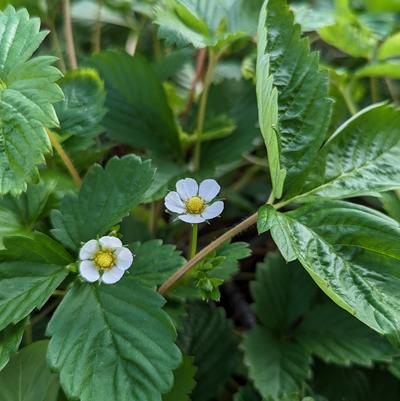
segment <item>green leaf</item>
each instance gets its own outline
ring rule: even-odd
[[[307,200],[312,199],[316,196],[336,199],[368,195],[372,195],[400,187],[400,168],[398,162],[400,155],[400,139],[398,135],[398,127],[400,123],[400,112],[392,106],[383,104],[377,104],[366,108],[343,124],[331,137],[321,150],[320,155],[315,162],[313,172],[310,176],[307,183],[303,189],[304,194],[300,197],[307,197]]]
[[[155,287],[161,284],[180,267],[185,263],[185,259],[181,256],[181,252],[176,250],[175,246],[171,245],[163,245],[162,240],[152,240],[142,243],[138,242],[130,245],[129,246],[135,256],[133,264],[130,271],[132,275],[136,279],[142,280],[147,285]]]
[[[161,401],[161,394],[169,391],[173,383],[173,370],[180,365],[180,353],[174,342],[176,335],[174,328],[167,314],[162,310],[163,298],[154,291],[134,280],[122,279],[116,286],[92,285],[76,283],[64,298],[49,324],[47,332],[52,337],[49,344],[48,359],[51,367],[60,373],[60,382],[68,398],[78,398],[82,401],[103,400],[129,401],[133,400],[148,401]]]
[[[328,76],[326,72],[320,71],[318,65],[319,57],[317,53],[310,52],[308,39],[301,37],[300,26],[293,23],[293,15],[284,0],[268,0],[267,5],[267,16],[266,23],[267,31],[266,52],[269,56],[269,72],[273,77],[273,84],[278,92],[278,125],[277,129],[281,155],[280,159],[281,169],[287,170],[284,193],[289,194],[297,193],[300,188],[305,177],[309,171],[318,152],[326,136],[331,113],[331,101],[328,97]]]
[[[275,215],[275,211],[272,205],[267,204],[260,207],[258,211],[257,224],[258,235],[266,232],[271,229],[274,219]]]
[[[353,317],[336,306],[332,303],[325,303],[327,304],[318,305],[311,309],[302,322],[296,335],[296,339],[311,353],[317,356],[328,363],[333,363],[337,365],[348,366],[355,364],[372,367],[373,362],[378,361],[390,362],[396,352],[394,348],[383,338]]]
[[[397,221],[400,222],[400,200],[397,195],[396,193],[386,192],[388,193],[383,193],[379,199],[380,200],[385,211],[388,215]]]
[[[15,325],[10,325],[1,331],[0,332],[0,371],[6,366],[9,360],[11,355],[17,351],[21,342],[26,324],[26,320],[23,320]]]
[[[182,330],[180,333],[180,340],[181,346],[185,353],[194,357],[194,361],[197,371],[195,379],[197,383],[192,395],[192,401],[208,401],[214,398],[223,388],[231,376],[236,360],[236,348],[232,324],[225,316],[225,311],[221,308],[217,308],[213,303],[207,304],[193,304],[188,309],[188,314]]]
[[[366,6],[369,12],[395,12],[400,11],[400,1],[398,0],[378,0],[380,1],[372,0],[365,0]]]
[[[0,255],[0,330],[23,319],[36,308],[41,308],[68,273],[65,266],[72,262],[72,258],[61,245],[45,235],[40,233],[34,233],[31,238],[23,237],[10,237],[5,240],[7,251],[3,251]]]
[[[60,85],[65,95],[65,99],[55,105],[55,109],[60,122],[60,128],[57,132],[64,136],[72,136],[74,135],[92,137],[101,133],[103,129],[100,124],[106,112],[104,107],[105,99],[104,84],[94,69],[87,68],[70,71],[66,74],[64,78],[60,81]]]
[[[267,150],[274,197],[278,200],[282,195],[283,187],[287,171],[281,167],[280,140],[278,132],[278,91],[274,84],[274,78],[270,71],[270,55],[266,54],[267,46],[267,28],[266,26],[268,1],[266,1],[261,10],[259,19],[258,30],[256,85],[259,115],[259,122],[260,128]]]
[[[396,61],[390,61],[392,62],[378,63],[370,64],[355,71],[355,77],[357,78],[374,77],[383,78],[400,79],[400,71],[399,73],[400,66],[400,62]]]
[[[196,384],[194,377],[196,372],[196,368],[193,364],[193,358],[184,355],[182,363],[174,372],[174,383],[173,387],[170,392],[163,396],[163,401],[190,401],[189,396]]]
[[[342,201],[323,201],[319,202],[315,202],[297,209],[293,212],[289,212],[289,215],[311,229],[318,235],[322,237],[328,242],[334,245],[343,245],[353,247],[358,247],[397,259],[400,259],[400,224],[387,216],[370,208]]]
[[[250,3],[242,0],[235,0],[231,1],[223,0],[217,2],[213,0],[168,0],[164,6],[158,6],[156,9],[156,23],[160,26],[159,31],[159,36],[167,41],[167,45],[175,45],[182,46],[190,44],[198,48],[211,47],[216,48],[220,48],[227,45],[236,40],[247,36],[254,33],[254,26],[258,10],[259,2]]]
[[[55,181],[41,182],[37,184],[29,184],[26,192],[18,196],[6,195],[0,199],[0,248],[4,248],[3,243],[3,238],[7,236],[20,235],[25,235],[31,233],[34,228],[43,218],[47,217],[54,202],[52,194],[55,188]]]
[[[169,158],[179,158],[181,154],[181,148],[179,138],[179,131],[172,112],[167,102],[165,91],[157,74],[149,63],[142,57],[138,55],[132,57],[123,52],[113,51],[107,51],[94,55],[90,62],[99,72],[105,83],[107,93],[106,104],[108,112],[103,122],[110,137],[115,140],[141,150],[150,151],[163,156],[170,154]]]
[[[382,44],[378,47],[377,54],[377,58],[378,60],[382,60],[387,59],[392,57],[396,57],[400,55],[400,32],[398,32],[386,38]],[[400,6],[400,1],[399,4]]]
[[[27,346],[11,359],[10,363],[0,373],[0,399],[10,401],[56,401],[59,390],[59,386],[57,376],[51,372],[47,365],[46,360],[47,341],[40,341]]]
[[[22,193],[26,188],[26,184],[33,176],[37,175],[37,165],[44,163],[44,153],[51,152],[51,145],[44,128],[58,126],[58,121],[52,104],[63,99],[62,90],[54,83],[60,78],[61,74],[56,68],[51,66],[55,58],[43,56],[31,58],[47,34],[45,31],[40,32],[40,21],[36,18],[30,19],[27,11],[23,9],[16,12],[14,8],[10,6],[0,13],[0,119],[1,123],[0,132],[1,145],[0,152],[0,193]]]
[[[235,394],[234,401],[261,401],[261,399],[257,392],[255,391],[251,385],[247,384],[246,386],[241,387],[237,393]]]
[[[265,399],[271,399],[274,401],[278,401],[284,396],[297,396],[305,380],[311,376],[310,364],[311,359],[307,351],[301,346],[283,337],[276,336],[268,329],[262,326],[258,326],[245,334],[244,339],[243,346],[245,353],[245,363],[249,369],[249,376],[254,382],[256,388]]]
[[[122,158],[114,157],[109,161],[104,169],[98,165],[94,165],[89,171],[84,179],[78,195],[70,194],[63,198],[60,210],[54,211],[52,215],[53,228],[52,233],[59,241],[72,250],[77,250],[80,246],[81,241],[86,241],[105,234],[124,217],[129,214],[130,210],[140,203],[150,185],[154,172],[149,161],[144,162],[138,157],[131,154]]]
[[[398,316],[398,311],[400,304],[396,289],[400,282],[399,264],[398,260],[354,247],[348,249],[344,247],[336,247],[314,230],[291,217],[287,214],[281,214],[280,219],[285,222],[284,229],[286,233],[286,238],[301,263],[321,289],[341,307],[378,332],[385,335],[396,344],[400,344],[400,322]]]
[[[262,324],[267,328],[276,333],[285,333],[293,323],[300,319],[309,308],[313,299],[316,295],[316,286],[298,263],[287,264],[277,253],[271,253],[265,258],[264,262],[257,265],[256,278],[250,285],[251,292],[254,303],[253,308]]]

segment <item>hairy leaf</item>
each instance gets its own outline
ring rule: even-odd
[[[15,325],[11,324],[1,331],[0,332],[0,371],[6,366],[9,360],[11,355],[17,351],[23,336],[26,324],[26,320],[23,320]]]
[[[173,382],[173,370],[179,366],[181,357],[178,349],[174,343],[175,337],[175,330],[168,316],[161,308],[164,302],[163,298],[154,291],[136,281],[124,278],[116,286],[82,284],[76,283],[65,297],[48,325],[48,334],[52,337],[49,344],[48,359],[51,367],[60,373],[60,382],[67,396],[71,398],[78,398],[82,401],[102,400],[137,401],[161,401],[161,394],[169,391]]]
[[[10,237],[5,240],[6,251],[2,251],[0,255],[0,330],[23,319],[36,308],[41,308],[53,292],[69,273],[64,267],[72,262],[71,257],[60,244],[43,234],[35,233],[32,238],[24,237]]]
[[[44,154],[51,151],[50,142],[45,131],[45,127],[54,127],[59,124],[52,104],[63,99],[62,90],[54,83],[60,78],[61,74],[56,68],[51,66],[56,58],[43,56],[30,58],[48,33],[40,30],[40,21],[36,18],[30,19],[26,9],[16,10],[11,5],[0,13],[0,159],[0,193],[20,193],[26,189],[26,184],[37,172],[37,165],[44,163]]]
[[[149,187],[154,173],[149,161],[144,162],[138,157],[131,154],[122,158],[114,157],[109,161],[104,169],[98,165],[93,166],[85,177],[78,195],[70,194],[64,197],[60,209],[53,212],[52,219],[54,228],[52,232],[55,237],[67,247],[76,250],[82,241],[93,239],[106,233],[114,225],[120,222],[143,198],[146,191]]]

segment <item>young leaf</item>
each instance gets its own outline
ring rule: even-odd
[[[72,194],[64,197],[60,209],[53,212],[52,219],[54,228],[52,232],[57,239],[70,249],[75,250],[79,248],[81,241],[86,241],[105,234],[114,225],[120,222],[143,198],[146,191],[149,187],[154,173],[149,161],[142,162],[140,158],[133,155],[129,155],[122,158],[115,157],[109,161],[104,169],[97,164],[92,167],[85,177],[78,195]]]
[[[0,194],[11,193],[17,194],[23,192],[26,188],[26,184],[37,172],[36,166],[44,162],[44,154],[51,151],[50,142],[45,131],[45,127],[55,127],[59,124],[52,104],[63,99],[62,90],[54,83],[60,78],[61,74],[56,68],[51,66],[55,59],[51,57],[42,56],[30,58],[48,33],[40,30],[40,21],[36,18],[30,19],[27,11],[23,9],[16,11],[12,6],[8,6],[5,10],[0,13],[0,117],[1,123],[0,134],[2,145],[0,151]]]
[[[328,76],[326,72],[320,72],[318,64],[319,58],[317,53],[310,53],[308,39],[301,38],[300,26],[293,23],[293,16],[284,0],[268,0],[266,4],[266,25],[267,29],[266,46],[266,52],[269,58],[269,74],[273,77],[273,81],[268,85],[274,85],[278,92],[278,124],[275,128],[278,135],[277,139],[280,146],[280,169],[286,170],[285,194],[294,194],[298,192],[325,138],[331,114],[331,101],[328,97]],[[269,157],[277,157],[276,150],[271,150]],[[267,76],[257,77],[266,84]],[[275,121],[269,121],[269,130],[271,125]],[[260,50],[264,47],[259,41]],[[258,111],[266,113],[267,109]],[[262,31],[262,18],[260,23]],[[272,96],[274,91],[270,89]]]
[[[1,331],[0,332],[0,371],[6,366],[9,360],[11,355],[17,351],[23,337],[24,331],[26,324],[26,320],[23,320],[15,325],[10,325]]]
[[[307,199],[311,199],[316,196],[336,199],[367,195],[371,195],[400,187],[400,169],[398,161],[400,156],[400,138],[398,134],[398,127],[400,123],[400,112],[392,106],[384,104],[378,104],[365,108],[341,126],[324,146],[314,164],[314,168],[303,191],[307,195]]]
[[[92,137],[102,132],[101,122],[106,112],[104,107],[105,99],[104,83],[103,83],[94,69],[85,68],[71,71],[67,73],[60,83],[60,85],[64,93],[65,97],[64,101],[56,104],[55,109],[60,122],[60,129],[57,131],[62,135],[68,137],[73,135]]]
[[[183,360],[181,365],[175,370],[174,375],[174,383],[173,387],[170,392],[163,396],[163,401],[190,401],[189,396],[196,384],[194,377],[196,372],[196,368],[193,363],[193,358],[187,356],[183,356]]]
[[[356,319],[336,306],[332,303],[325,303],[327,304],[318,305],[311,309],[302,322],[296,335],[297,341],[301,344],[311,353],[317,356],[326,362],[346,366],[353,364],[363,365],[371,367],[373,362],[378,361],[390,362],[396,351],[388,342]]]
[[[32,344],[24,348],[12,358],[9,364],[0,373],[0,399],[10,401],[56,401],[58,397],[59,387],[57,376],[51,372],[47,365],[46,360],[47,341],[40,341]]]
[[[76,283],[63,300],[49,324],[47,332],[51,337],[48,350],[48,359],[51,367],[60,373],[60,382],[67,396],[71,398],[78,398],[82,401],[103,401],[110,400],[129,401],[133,400],[148,401],[161,401],[161,394],[169,391],[173,383],[173,370],[179,366],[181,358],[180,353],[174,342],[176,335],[174,328],[167,314],[162,310],[163,298],[154,291],[134,280],[123,279],[115,286],[100,285],[96,286]]]
[[[194,361],[197,371],[195,378],[197,384],[193,392],[192,397],[192,401],[208,401],[214,398],[223,388],[229,379],[232,373],[236,359],[235,346],[235,341],[232,330],[232,325],[230,321],[226,319],[223,309],[215,307],[215,304],[194,304],[189,307],[188,311],[188,315],[181,332],[179,336],[181,345],[186,353],[194,357]],[[203,357],[207,354],[207,358]]]
[[[106,104],[108,112],[103,122],[110,137],[115,140],[141,150],[150,151],[162,156],[169,155],[169,159],[174,158],[179,158],[181,154],[181,149],[178,129],[172,112],[167,102],[165,91],[159,78],[149,63],[142,57],[138,55],[132,57],[125,53],[114,51],[106,51],[97,54],[92,58],[91,63],[99,72],[105,83],[107,93]]]
[[[321,289],[341,307],[378,332],[388,336],[390,340],[397,344],[400,344],[400,323],[397,312],[400,306],[396,288],[400,283],[399,264],[398,260],[359,248],[336,247],[314,229],[294,219],[288,214],[280,214],[279,218],[286,224],[281,225],[286,233],[285,239],[291,245],[283,244],[277,244],[281,247],[290,246],[301,263]],[[329,209],[325,213],[329,215]]]
[[[173,245],[163,245],[161,240],[153,240],[142,243],[134,243],[128,246],[135,256],[131,271],[135,279],[141,280],[147,285],[155,287],[159,285],[184,264],[185,260]]]
[[[0,254],[0,330],[23,319],[36,308],[41,308],[54,291],[67,275],[69,271],[64,267],[73,261],[61,245],[45,235],[40,233],[34,233],[31,238],[23,237],[10,237],[5,240],[5,245],[7,249]]]

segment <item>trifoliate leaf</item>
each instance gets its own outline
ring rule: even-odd
[[[76,283],[64,298],[54,315],[48,326],[48,334],[52,337],[49,344],[48,359],[51,367],[60,373],[60,383],[68,398],[78,398],[82,401],[107,401],[111,400],[126,401],[161,401],[161,394],[169,391],[173,383],[173,370],[178,367],[181,361],[180,353],[174,342],[176,335],[174,328],[167,314],[162,310],[163,298],[153,290],[143,285],[138,281],[124,278],[116,285],[92,285]]]
[[[17,11],[11,6],[0,12],[0,138],[1,142],[0,155],[0,193],[4,194],[10,192],[15,194],[20,193],[26,189],[26,184],[37,172],[37,165],[44,163],[44,154],[50,152],[52,148],[44,127],[55,127],[59,124],[52,104],[63,99],[62,90],[54,83],[60,78],[61,74],[56,68],[51,66],[56,58],[43,56],[30,58],[48,33],[40,30],[40,21],[36,18],[30,18],[25,8]]]
[[[162,244],[162,240],[153,240],[141,243],[134,243],[128,246],[135,256],[133,264],[130,272],[131,276],[142,281],[151,286],[157,286],[161,284],[180,267],[185,263],[185,260],[173,245]]]
[[[10,401],[56,401],[58,398],[59,386],[57,376],[50,371],[46,361],[46,353],[48,341],[40,341],[32,344],[24,348],[12,358],[10,362],[0,373],[0,399]]]
[[[236,358],[236,352],[235,341],[232,330],[232,323],[226,319],[223,309],[215,307],[215,304],[193,304],[188,309],[188,314],[183,327],[180,333],[180,342],[185,353],[194,357],[194,363],[197,368],[197,372],[195,378],[197,384],[193,392],[191,397],[193,401],[208,401],[214,398],[223,388],[231,376],[234,366]]]
[[[71,194],[64,197],[59,210],[53,212],[52,217],[53,227],[53,235],[68,248],[75,250],[79,248],[81,241],[86,241],[107,233],[112,227],[120,222],[143,198],[146,191],[149,187],[154,173],[149,161],[144,162],[138,157],[131,154],[122,158],[113,157],[104,168],[94,164],[85,177],[78,195]]]
[[[90,62],[97,69],[105,83],[107,93],[106,104],[108,111],[103,122],[107,130],[108,135],[113,139],[141,150],[150,151],[170,159],[179,158],[181,154],[181,147],[179,139],[179,131],[172,112],[168,104],[165,92],[159,77],[150,64],[142,57],[136,54],[134,58],[125,53],[114,51],[106,51],[95,55]]]
[[[69,271],[64,267],[72,262],[72,258],[61,245],[45,235],[40,233],[34,233],[31,238],[25,237],[8,237],[5,241],[6,250],[0,254],[0,331],[10,324],[15,324],[24,318],[36,308],[41,308],[54,291],[67,275]]]
[[[174,383],[173,387],[170,392],[163,396],[163,401],[190,401],[189,396],[196,384],[194,377],[196,372],[196,368],[193,363],[193,358],[184,355],[182,363],[174,372]]]
[[[60,85],[64,93],[65,99],[55,105],[55,109],[60,122],[60,128],[57,132],[66,137],[77,135],[80,136],[92,137],[102,132],[101,122],[106,112],[104,107],[105,99],[104,84],[94,69],[85,68],[71,71],[67,73],[60,83]]]
[[[380,336],[358,320],[342,310],[332,303],[325,303],[327,304],[318,305],[311,309],[302,322],[296,335],[296,339],[311,353],[317,356],[326,362],[346,366],[353,364],[368,366],[372,366],[373,362],[378,361],[390,361],[397,351],[389,344],[385,338]]]
[[[17,351],[23,336],[26,323],[26,320],[23,320],[15,325],[11,324],[1,331],[0,332],[0,371],[6,366],[9,360],[11,355]]]

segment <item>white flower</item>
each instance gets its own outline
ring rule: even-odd
[[[130,250],[122,246],[122,242],[118,238],[110,236],[105,236],[97,240],[90,240],[84,244],[80,250],[79,257],[81,261],[79,267],[80,274],[87,282],[94,282],[98,280],[107,284],[111,284],[115,283],[121,279],[124,273],[131,265],[133,261],[133,256]]]
[[[218,194],[221,188],[215,180],[211,179],[207,179],[202,181],[199,186],[194,179],[190,178],[180,179],[176,184],[176,191],[173,191],[168,194],[165,199],[165,206],[170,211],[178,214],[178,218],[185,222],[194,224],[201,223],[214,218],[220,215],[224,208],[224,203],[221,201],[210,203]]]

